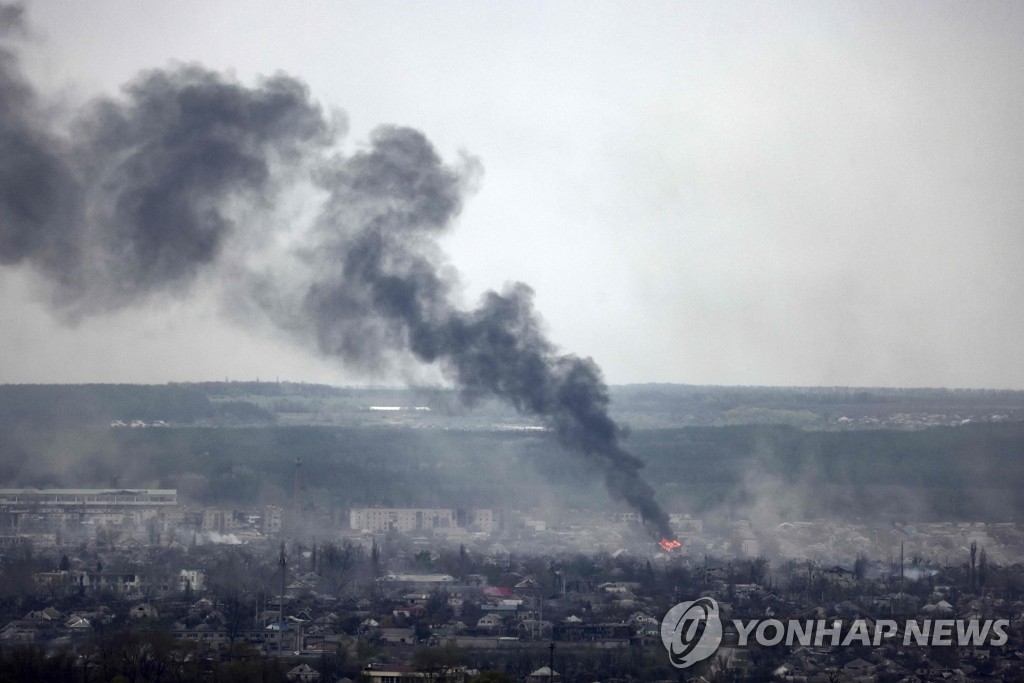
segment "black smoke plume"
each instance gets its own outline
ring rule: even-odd
[[[76,115],[67,136],[56,136],[34,90],[19,73],[16,55],[4,45],[0,55],[0,264],[30,263],[52,279],[54,300],[67,315],[114,309],[159,292],[187,287],[204,268],[216,262],[228,235],[237,228],[226,206],[240,200],[256,206],[272,200],[275,190],[271,168],[275,163],[288,164],[308,156],[310,149],[331,141],[332,133],[319,108],[310,101],[305,86],[294,79],[277,75],[251,90],[196,66],[144,73],[124,88],[123,99],[97,99]],[[22,30],[22,10],[17,6],[0,9],[0,38],[6,39]]]
[[[562,446],[581,455],[604,474],[609,494],[640,511],[649,527],[664,537],[673,537],[667,516],[640,475],[642,462],[623,448],[621,428],[608,416],[608,394],[599,369],[591,360],[558,353],[544,335],[529,286],[518,283],[485,295],[477,308],[465,311],[452,302],[457,277],[440,252],[436,238],[451,225],[479,168],[473,159],[447,166],[421,132],[399,127],[379,127],[366,148],[348,156],[338,152],[343,130],[313,101],[301,81],[278,75],[250,88],[194,65],[146,72],[124,87],[122,97],[97,99],[74,114],[65,134],[58,134],[40,97],[22,74],[10,43],[24,27],[21,8],[1,7],[0,20],[0,264],[27,264],[48,277],[55,307],[69,318],[145,303],[157,295],[185,295],[204,274],[226,268],[228,243],[268,243],[274,238],[249,226],[252,215],[275,215],[278,197],[303,182],[326,199],[315,223],[292,234],[288,258],[263,268],[231,254],[232,279],[243,283],[248,297],[271,321],[301,338],[314,339],[321,352],[360,368],[380,368],[405,354],[440,367],[467,397],[493,394],[550,426]]]

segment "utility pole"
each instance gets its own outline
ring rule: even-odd
[[[550,652],[549,665],[549,681],[553,683],[555,674],[553,666],[554,664],[554,652],[556,647],[554,642],[552,642],[549,647]]]
[[[536,615],[537,619],[537,636],[538,638],[543,635],[543,589],[539,582],[538,585],[538,614]]]
[[[278,655],[281,656],[282,651],[285,625],[284,614],[284,600],[286,580],[286,572],[287,562],[285,554],[285,544],[282,540],[280,547],[279,565],[281,574],[281,578],[279,602],[279,624]]]
[[[903,601],[904,581],[904,543],[905,542],[901,541],[900,568],[900,600]]]

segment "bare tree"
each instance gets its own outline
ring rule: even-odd
[[[351,571],[355,566],[361,554],[361,549],[346,540],[340,547],[332,542],[327,544],[319,551],[319,561],[320,577],[326,584],[332,595],[339,597],[351,580]]]

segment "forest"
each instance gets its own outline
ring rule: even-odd
[[[555,506],[602,511],[611,505],[598,477],[583,457],[563,451],[547,431],[521,428],[526,423],[499,404],[468,404],[446,391],[337,388],[269,383],[157,385],[0,386],[0,477],[7,487],[124,487],[177,488],[183,501],[204,505],[286,503],[292,494],[295,459],[302,458],[303,500],[325,512],[356,505],[442,505],[524,509]],[[1014,521],[1024,512],[1024,499],[1016,495],[1024,482],[1024,422],[1012,420],[974,421],[912,429],[815,429],[784,424],[721,424],[658,427],[630,426],[625,446],[646,463],[644,474],[667,510],[703,515],[749,516],[769,503],[773,514],[786,519],[833,517],[862,520],[965,521]],[[660,423],[653,397],[666,396],[668,405],[720,404],[717,412],[778,410],[822,413],[824,405],[848,414],[850,406],[887,406],[890,413],[924,408],[959,414],[1014,410],[1017,392],[890,391],[719,389],[655,386],[612,389],[613,404],[621,414],[655,415],[649,422]],[[379,403],[401,407],[426,405],[432,411],[377,414],[368,408]],[[167,428],[111,427],[111,421],[163,420]],[[304,424],[296,414],[313,416]]]

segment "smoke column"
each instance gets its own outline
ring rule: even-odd
[[[641,474],[642,462],[623,447],[621,429],[608,415],[609,397],[599,369],[591,360],[558,353],[544,335],[529,286],[519,283],[486,294],[476,309],[464,310],[452,303],[457,278],[435,242],[459,214],[466,191],[480,171],[478,162],[464,158],[457,167],[445,164],[422,133],[404,127],[378,127],[366,148],[348,156],[337,151],[345,130],[337,117],[327,116],[299,80],[278,75],[250,88],[197,66],[145,72],[124,87],[120,98],[98,98],[76,112],[63,135],[48,120],[40,96],[22,75],[11,43],[24,29],[22,8],[0,5],[0,265],[26,264],[46,277],[55,310],[68,319],[144,304],[161,295],[185,296],[208,273],[231,270],[233,298],[242,290],[248,307],[301,340],[314,340],[320,351],[356,368],[379,369],[406,355],[439,366],[467,398],[492,394],[548,424],[561,445],[600,469],[611,497],[629,503],[661,537],[674,537],[667,518]],[[259,258],[259,247],[273,248],[275,231],[254,229],[254,215],[275,216],[279,198],[303,184],[324,199],[318,216],[309,226],[279,228],[290,235],[287,252],[272,260]],[[227,245],[244,244],[248,254],[228,253]]]

